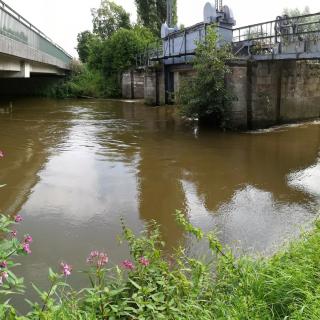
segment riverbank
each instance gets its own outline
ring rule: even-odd
[[[235,258],[229,250],[222,247],[214,234],[206,234],[191,225],[182,214],[177,213],[177,220],[184,229],[197,240],[206,239],[213,255],[204,262],[188,255],[183,248],[178,248],[173,256],[168,257],[164,252],[158,227],[153,224],[149,224],[149,230],[136,238],[131,230],[123,226],[123,238],[128,242],[131,253],[131,260],[127,260],[110,270],[107,253],[92,251],[86,260],[89,266],[88,273],[92,287],[75,292],[67,283],[74,271],[68,263],[61,263],[61,273],[50,271],[51,289],[47,292],[38,291],[43,304],[32,304],[34,310],[25,317],[19,317],[14,309],[3,304],[0,307],[1,319],[147,319],[278,319],[319,319],[320,313],[320,222],[316,220],[314,229],[301,235],[299,239],[291,242],[289,246],[272,257],[254,259],[247,256]],[[32,242],[32,238],[28,236],[23,240]],[[14,219],[20,222],[20,216]],[[216,270],[213,274],[212,267]]]

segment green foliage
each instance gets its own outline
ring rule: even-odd
[[[106,40],[103,46],[102,57],[102,69],[105,75],[109,76],[108,75],[116,73],[121,73],[126,70],[132,66],[136,63],[135,59],[137,54],[146,47],[149,43],[155,40],[149,30],[142,27],[136,27],[131,30],[121,29],[113,35],[110,39]]]
[[[176,211],[176,219],[186,233],[193,235],[195,240],[208,240],[208,247],[212,254],[212,259],[206,258],[206,262],[195,258],[181,246],[175,249],[173,254],[169,255],[161,238],[158,225],[152,221],[140,235],[135,235],[122,220],[123,234],[121,240],[128,243],[132,261],[127,260],[122,265],[110,266],[106,255],[95,251],[90,254],[88,270],[81,272],[89,278],[89,287],[77,291],[67,284],[67,275],[62,272],[55,272],[49,268],[49,280],[51,285],[48,291],[43,291],[34,285],[34,290],[39,294],[40,302],[36,303],[28,301],[32,310],[25,316],[20,316],[7,299],[0,303],[0,318],[6,320],[19,320],[84,319],[88,320],[99,319],[179,319],[183,320],[242,319],[276,319],[315,320],[320,318],[320,222],[316,222],[314,230],[302,235],[300,239],[291,243],[289,247],[270,258],[253,258],[246,256],[235,258],[229,249],[224,248],[214,233],[205,234],[189,222],[182,212]],[[4,297],[13,293],[12,288],[19,280],[8,279],[0,293]],[[0,220],[0,230],[7,235],[13,222],[8,218],[2,216]],[[14,249],[16,254],[22,254],[18,243],[12,240],[5,240],[13,243],[9,247]],[[1,258],[8,257],[9,250],[1,243],[0,250]],[[11,264],[6,268],[8,272],[15,264]]]
[[[90,70],[101,71],[104,78],[106,90],[105,91],[105,95],[109,97],[116,97],[120,96],[121,92],[120,90],[121,78],[122,73],[136,64],[136,55],[154,41],[154,35],[147,29],[140,26],[136,26],[130,30],[126,29],[120,29],[109,38],[105,40],[92,43],[92,48],[88,63]]]
[[[115,2],[107,0],[102,0],[99,9],[92,9],[93,23],[93,30],[94,34],[98,35],[103,39],[107,39],[118,30],[121,28],[127,29],[131,29],[130,15],[124,10],[122,6],[116,4]]]
[[[102,1],[100,9],[93,10],[93,34],[87,31],[83,32],[78,35],[78,44],[77,48],[80,59],[84,64],[80,73],[72,74],[69,80],[59,83],[58,86],[53,87],[47,95],[57,97],[81,97],[85,96],[94,97],[111,97],[116,98],[121,96],[121,81],[122,73],[136,65],[136,55],[148,47],[155,39],[153,33],[148,29],[139,25],[133,27],[130,25],[129,16],[122,7],[117,5],[111,1]]]
[[[155,36],[159,37],[160,35],[161,25],[166,21],[167,17],[167,5],[166,0],[135,0],[136,6],[137,6],[138,22],[144,26],[152,31]],[[173,22],[175,26],[177,23],[177,2],[178,1],[174,0],[173,9]]]
[[[185,80],[182,84],[178,97],[182,105],[181,109],[181,114],[186,117],[210,122],[220,126],[225,126],[225,121],[228,116],[228,107],[233,98],[232,94],[225,84],[226,77],[230,72],[230,68],[225,63],[232,58],[230,47],[219,43],[219,39],[217,34],[215,28],[209,28],[205,43],[199,43],[196,51],[196,55],[193,64],[196,75]]]
[[[71,98],[92,97],[97,98],[105,96],[106,90],[106,86],[102,74],[97,70],[89,69],[87,65],[80,65],[80,69],[76,71],[72,71],[71,75],[66,79],[62,80],[56,84],[51,86],[41,93],[42,96],[58,98]]]
[[[77,43],[78,41],[77,48],[76,48],[81,62],[86,63],[88,60],[90,54],[91,46],[95,36],[89,31],[85,31],[80,33],[79,33],[77,37]]]

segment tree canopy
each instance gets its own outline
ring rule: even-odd
[[[96,9],[92,9],[93,23],[93,32],[99,36],[103,39],[105,39],[109,37],[115,32],[121,28],[127,29],[131,28],[130,18],[130,14],[126,12],[122,6],[118,5],[112,1],[108,0],[102,0],[101,3],[100,8]]]
[[[90,52],[91,46],[91,44],[95,36],[91,32],[87,30],[78,34],[77,39],[78,44],[77,45],[76,49],[78,53],[80,61],[84,63],[86,63],[88,60]]]
[[[144,26],[150,29],[156,36],[160,36],[161,25],[166,21],[167,17],[167,5],[166,0],[135,0],[136,5],[137,9],[138,19],[138,23],[140,23]],[[174,0],[173,13],[173,21],[175,25],[177,22],[177,2],[178,1]]]
[[[307,5],[303,10],[301,10],[298,8],[286,8],[283,10],[283,14],[288,16],[291,17],[296,17],[298,16],[310,14],[310,9]]]

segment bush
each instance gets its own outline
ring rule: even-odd
[[[220,42],[215,28],[209,28],[205,43],[198,43],[195,58],[193,62],[193,66],[196,73],[194,77],[189,78],[183,82],[179,91],[178,99],[182,105],[180,109],[182,115],[194,119],[199,119],[200,122],[206,122],[220,126],[225,127],[230,103],[234,99],[232,94],[225,84],[226,77],[230,72],[230,68],[225,63],[232,58],[230,47]]]
[[[98,71],[93,70],[89,69],[87,65],[83,65],[79,63],[74,63],[72,67],[71,74],[65,79],[58,81],[56,84],[52,85],[45,90],[41,92],[42,96],[54,98],[75,98],[88,97],[97,98],[104,97],[106,90],[105,85],[102,74]]]

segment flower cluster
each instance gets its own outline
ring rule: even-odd
[[[135,267],[133,262],[129,260],[124,260],[121,264],[122,267],[127,270],[131,270],[130,271],[134,270]]]
[[[22,247],[23,245],[23,251],[28,254],[31,254],[30,244],[28,243],[23,243]]]
[[[16,231],[15,229],[11,231],[10,234],[12,238],[16,238],[17,236],[17,229]]]
[[[0,285],[2,285],[5,279],[6,280],[7,279],[9,275],[8,274],[6,271],[1,271],[0,274]]]
[[[72,271],[72,266],[66,263],[62,262],[61,263],[60,265],[61,271],[65,277],[70,276]]]
[[[108,263],[109,259],[106,253],[97,251],[92,251],[89,255],[86,261],[90,264],[95,265],[100,268],[104,266]]]
[[[139,260],[139,262],[142,266],[146,267],[149,266],[150,262],[147,258],[143,257],[142,256]]]
[[[21,215],[17,215],[14,217],[14,221],[17,223],[19,223],[23,221],[23,219]]]
[[[4,152],[1,150],[0,151],[0,159],[4,158],[5,156]]]

